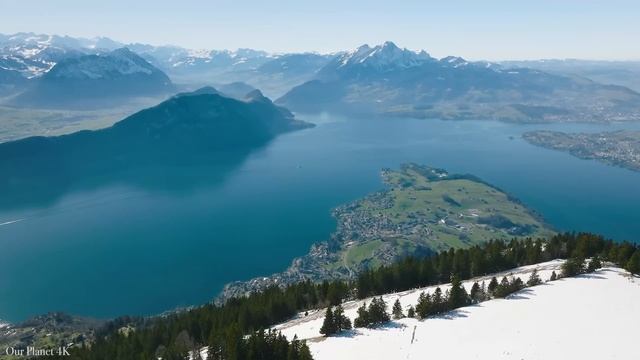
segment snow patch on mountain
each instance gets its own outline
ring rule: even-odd
[[[141,73],[149,75],[154,72],[153,66],[126,48],[122,48],[104,54],[84,56],[59,63],[50,73],[52,77],[60,78],[79,79],[94,79],[113,78],[114,76],[129,75],[137,73]]]
[[[341,55],[338,60],[340,67],[347,67],[353,65],[359,64],[380,69],[385,68],[406,68],[420,65],[426,61],[433,60],[424,50],[419,52],[397,47],[393,42],[388,41],[383,44],[372,47],[366,44],[354,50]]]

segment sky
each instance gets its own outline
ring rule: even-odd
[[[640,60],[640,0],[466,0],[442,1],[414,0],[379,1],[375,0],[175,0],[171,1],[131,0],[0,0],[0,33],[30,32],[88,37],[105,36],[123,42],[139,42],[157,45],[172,44],[189,48],[220,49],[252,48],[276,52],[294,52],[307,51],[330,52],[354,48],[364,43],[375,44],[390,40],[402,47],[425,50],[435,57],[454,55],[474,60],[538,59],[543,58],[568,58],[618,60]]]

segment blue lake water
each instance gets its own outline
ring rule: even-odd
[[[571,131],[596,131],[626,128],[640,129],[640,124],[589,125],[585,124],[522,125],[493,122],[462,122],[404,119],[348,119],[326,116],[299,116],[318,124],[315,128],[283,135],[226,172],[221,180],[208,183],[199,178],[199,170],[175,169],[185,180],[178,186],[154,187],[115,181],[103,186],[81,189],[66,189],[56,198],[25,206],[0,208],[0,318],[15,321],[51,310],[105,318],[125,314],[152,314],[182,306],[204,303],[213,298],[225,283],[273,273],[285,269],[294,257],[305,254],[312,243],[326,239],[336,226],[329,210],[335,206],[382,188],[378,172],[384,167],[396,167],[405,162],[414,162],[444,168],[453,173],[471,173],[509,192],[543,215],[550,224],[560,230],[580,230],[598,232],[619,240],[640,241],[640,173],[575,158],[568,154],[532,146],[519,138],[523,132],[536,129]]]

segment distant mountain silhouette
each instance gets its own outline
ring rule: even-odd
[[[294,88],[276,102],[296,111],[305,112],[339,112],[352,114],[405,116],[425,118],[460,119],[491,119],[522,122],[537,121],[596,121],[640,119],[640,94],[621,86],[603,85],[584,78],[555,75],[526,68],[506,69],[495,64],[484,62],[470,62],[458,57],[448,57],[437,60],[423,51],[417,52],[399,48],[390,41],[372,48],[365,44],[354,51],[336,57],[320,70],[314,79]]]
[[[296,119],[288,110],[275,105],[255,90],[244,102],[220,95],[215,89],[209,87],[190,93],[180,94],[154,107],[140,111],[106,129],[94,131],[84,131],[56,137],[36,137],[0,144],[0,206],[13,206],[52,200],[72,188],[93,187],[111,183],[126,183],[147,188],[188,187],[212,181],[237,166],[251,153],[263,147],[279,134],[312,126]],[[193,169],[198,169],[199,176],[193,176]]]

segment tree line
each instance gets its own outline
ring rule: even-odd
[[[305,360],[311,358],[307,345],[301,341],[289,341],[279,334],[265,329],[288,319],[302,311],[331,306],[333,321],[328,322],[327,333],[348,328],[352,325],[344,321],[342,308],[338,306],[345,300],[362,299],[387,293],[463,280],[558,258],[570,258],[583,265],[577,267],[579,272],[584,270],[584,259],[596,256],[603,261],[610,261],[635,273],[640,273],[640,251],[636,245],[627,242],[617,243],[589,233],[566,233],[554,236],[548,240],[534,239],[503,241],[492,241],[466,249],[453,249],[422,258],[408,257],[391,265],[365,271],[354,281],[326,281],[321,283],[303,282],[284,287],[274,286],[245,297],[232,299],[221,305],[210,304],[170,315],[148,319],[130,318],[117,319],[99,332],[93,344],[73,349],[71,356],[64,359],[111,360],[148,359],[161,357],[165,360],[184,359],[190,351],[195,355],[197,349],[208,347],[210,360],[241,360],[264,359]],[[386,321],[386,304],[379,298],[370,303],[355,326],[371,326]],[[413,309],[414,314],[442,311],[453,304],[461,304],[463,297],[449,291],[447,298],[431,298],[428,306]],[[506,285],[499,283],[497,289],[499,294],[507,292]]]

